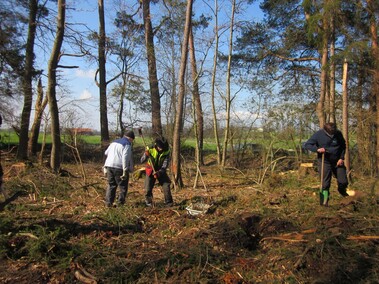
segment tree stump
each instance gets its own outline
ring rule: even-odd
[[[313,163],[301,163],[299,169],[298,168],[299,177],[304,177],[308,175],[312,172],[313,172]]]

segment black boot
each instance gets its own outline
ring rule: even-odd
[[[341,195],[345,197],[350,195],[347,194],[347,192],[346,187],[342,186],[338,186],[338,191]]]

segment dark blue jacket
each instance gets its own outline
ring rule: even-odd
[[[317,149],[321,148],[325,148],[326,152],[325,155],[325,160],[336,162],[340,159],[344,159],[346,148],[346,142],[341,132],[337,130],[335,134],[331,136],[324,129],[320,129],[320,130],[313,134],[311,138],[304,144],[304,148],[308,150],[313,152],[317,152]],[[321,154],[318,152],[318,158],[321,158]]]

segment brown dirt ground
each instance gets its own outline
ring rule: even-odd
[[[35,165],[24,167],[10,159],[2,161],[5,172],[4,197],[0,197],[1,236],[0,283],[379,283],[379,253],[377,247],[379,236],[378,198],[371,186],[373,181],[363,178],[353,184],[359,188],[359,196],[342,199],[333,187],[330,207],[319,207],[317,193],[318,184],[316,172],[301,178],[295,170],[267,175],[262,184],[256,184],[263,170],[258,169],[238,170],[231,168],[222,171],[209,160],[201,170],[203,181],[199,180],[197,188],[192,188],[196,172],[190,164],[183,165],[184,189],[174,190],[175,207],[164,208],[163,195],[158,185],[154,190],[154,206],[149,208],[144,205],[143,178],[131,182],[126,206],[107,209],[103,205],[106,183],[99,163],[86,163],[83,168],[79,165],[63,165],[66,176],[56,176],[44,167]],[[211,205],[206,214],[191,216],[186,208],[191,204]]]

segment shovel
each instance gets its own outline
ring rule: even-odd
[[[321,165],[320,184],[320,191],[319,196],[320,194],[320,205],[327,206],[328,206],[329,197],[329,193],[328,190],[323,190],[323,185],[324,171],[325,153],[322,153]]]

